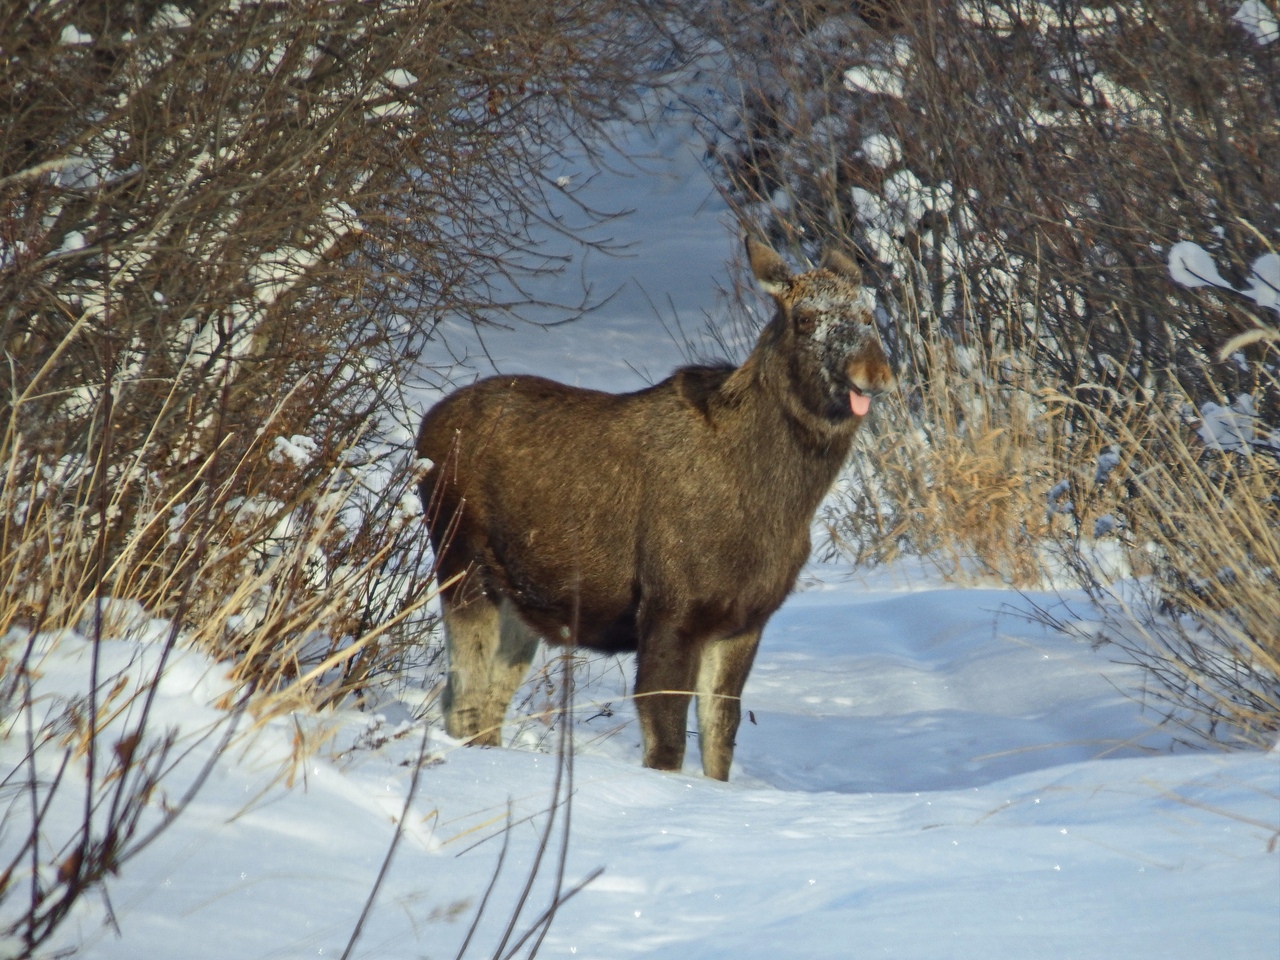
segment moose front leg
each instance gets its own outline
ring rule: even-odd
[[[678,771],[682,768],[686,742],[687,717],[696,675],[696,660],[691,649],[672,632],[656,632],[644,636],[637,654],[637,670],[635,690],[635,704],[642,732],[645,766],[659,770]]]
[[[728,638],[708,641],[702,647],[697,679],[699,737],[704,775],[710,778],[728,780],[741,713],[741,696],[760,638],[760,631],[756,630]]]

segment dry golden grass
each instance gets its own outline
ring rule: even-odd
[[[1201,415],[1186,395],[1155,394],[1134,383],[1084,386],[1070,393],[1045,389],[1018,354],[958,348],[939,338],[918,345],[900,396],[882,402],[853,465],[854,476],[827,516],[833,543],[859,563],[886,562],[905,553],[935,564],[948,577],[964,580],[995,578],[1020,588],[1060,581],[1063,568],[1092,596],[1112,638],[1149,672],[1152,697],[1165,703],[1169,718],[1213,739],[1267,744],[1280,727],[1280,453],[1266,441],[1221,449],[1203,439]]]
[[[1027,585],[1039,580],[1038,548],[1048,532],[1045,504],[1054,481],[1042,405],[1026,364],[1011,354],[986,354],[980,349],[960,350],[940,339],[920,345],[910,369],[902,373],[903,391],[876,406],[874,425],[854,461],[855,478],[829,522],[833,540],[859,562],[886,562],[905,552],[932,561],[949,577],[992,576],[1010,584]]]
[[[0,900],[27,894],[14,865],[33,862],[29,913],[0,934],[36,942],[61,922],[78,898],[114,873],[178,816],[231,744],[250,741],[266,723],[294,711],[306,713],[360,696],[389,679],[430,630],[424,606],[434,589],[423,561],[425,540],[399,500],[413,477],[390,476],[385,493],[374,492],[340,469],[312,483],[286,458],[273,460],[257,441],[239,462],[197,472],[197,481],[165,494],[125,461],[71,451],[52,463],[33,462],[11,425],[0,458],[0,737],[26,743],[26,760],[5,776],[11,788],[30,793],[32,804],[12,805],[0,824],[20,844],[18,856],[0,867]],[[190,747],[157,720],[153,708],[179,648],[200,650],[226,665],[216,721],[182,733],[211,745],[198,771],[170,776]],[[76,664],[84,685],[50,695],[37,687],[47,649],[64,629],[76,629],[90,640]],[[293,720],[292,750],[282,757],[275,779],[289,786],[328,737],[330,724]],[[83,794],[86,814],[68,833],[47,818],[55,799]],[[102,657],[108,640],[131,637],[148,648],[134,651],[129,669]],[[270,472],[276,485],[245,497],[247,473]]]
[[[313,709],[340,701],[393,671],[406,646],[418,642],[431,630],[423,609],[436,588],[424,566],[426,545],[413,520],[394,509],[385,510],[377,530],[362,532],[363,549],[345,551],[338,563],[334,545],[351,539],[350,517],[364,509],[354,501],[368,492],[336,474],[321,485],[301,486],[288,503],[267,497],[257,504],[230,496],[235,477],[252,466],[246,461],[226,469],[222,483],[181,489],[165,498],[152,497],[144,483],[134,484],[128,469],[116,470],[70,458],[57,469],[25,471],[48,480],[23,488],[14,479],[25,472],[9,468],[0,487],[0,637],[13,628],[32,631],[82,627],[91,622],[97,598],[137,601],[149,614],[174,620],[183,643],[225,661],[236,690],[251,690],[249,709],[260,721],[296,709]],[[131,498],[132,529],[120,549],[107,557],[101,550],[101,531]],[[4,451],[10,467],[24,455],[20,438],[10,432]],[[390,486],[403,492],[411,477],[401,476]],[[275,468],[287,483],[290,465],[281,462]],[[19,666],[0,660],[0,674]],[[252,446],[246,458],[266,453]]]
[[[1185,395],[1147,395],[1136,388],[1126,391],[1125,401],[1103,410],[1060,395],[1053,399],[1063,412],[1074,410],[1093,435],[1106,435],[1119,458],[1112,481],[1094,501],[1094,508],[1121,519],[1120,549],[1135,577],[1124,594],[1117,591],[1076,543],[1069,554],[1078,577],[1111,621],[1113,635],[1154,678],[1153,692],[1167,704],[1170,716],[1200,732],[1221,739],[1269,745],[1280,726],[1280,466],[1276,450],[1265,443],[1216,444],[1202,435],[1202,421],[1187,414],[1195,409]]]

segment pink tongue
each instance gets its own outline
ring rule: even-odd
[[[871,398],[851,391],[849,395],[851,409],[854,414],[858,416],[864,416],[868,413],[871,403]]]

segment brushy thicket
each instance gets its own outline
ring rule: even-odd
[[[0,245],[0,736],[27,744],[27,761],[1,781],[4,836],[17,839],[17,857],[0,865],[0,951],[36,952],[81,897],[137,851],[145,810],[165,821],[178,813],[150,802],[172,743],[147,720],[158,675],[134,690],[88,663],[85,702],[33,704],[33,638],[70,627],[87,633],[95,651],[106,634],[100,598],[126,599],[173,623],[157,671],[178,643],[195,644],[229,663],[234,683],[227,706],[264,718],[291,707],[347,701],[423,652],[431,572],[417,513],[405,383],[448,376],[418,363],[444,316],[480,323],[526,299],[521,283],[549,262],[533,248],[530,229],[565,230],[548,203],[572,204],[572,190],[546,173],[569,151],[589,152],[599,136],[679,55],[659,0],[588,0],[567,6],[522,0],[493,4],[383,0],[41,1],[12,4],[1,18]],[[47,835],[41,818],[68,791],[81,791],[85,814],[75,837]]]
[[[883,559],[904,551],[939,559],[947,570],[1031,585],[1065,566],[1107,611],[1108,633],[1146,666],[1175,719],[1220,738],[1266,744],[1280,728],[1280,567],[1275,564],[1280,528],[1274,312],[1280,300],[1280,44],[1274,10],[1259,3],[1006,1],[950,4],[889,0],[842,5],[743,1],[726,5],[708,28],[720,32],[738,118],[708,132],[740,213],[802,256],[843,238],[880,291],[882,333],[904,366],[902,402],[881,407],[859,473],[830,522],[835,542],[860,559]],[[1134,573],[1121,596],[1111,574]]]

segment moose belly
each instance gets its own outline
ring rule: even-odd
[[[607,652],[623,652],[635,650],[638,644],[636,623],[637,597],[630,570],[607,571],[601,568],[609,565],[600,558],[591,564],[563,564],[549,561],[535,550],[507,550],[487,564],[490,590],[507,597],[527,623],[547,642],[554,645],[572,644]]]
[[[634,652],[638,646],[638,636],[634,608],[615,616],[597,611],[537,610],[521,611],[527,621],[545,641],[554,646],[574,645],[606,653]]]
[[[721,536],[694,538],[687,527],[650,527],[641,547],[625,546],[631,538],[618,535],[616,528],[607,535],[570,537],[531,525],[516,537],[500,538],[497,530],[491,531],[488,563],[491,589],[508,597],[526,622],[551,645],[571,644],[607,652],[635,651],[642,631],[659,630],[687,638],[726,637],[760,629],[789,593],[808,552],[807,530],[780,549],[776,541],[765,546],[727,522],[714,527]]]

